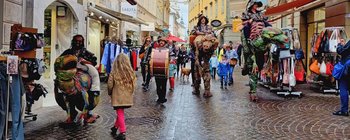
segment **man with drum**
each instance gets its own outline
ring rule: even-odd
[[[150,68],[151,74],[151,75],[155,77],[158,98],[157,103],[162,103],[160,104],[167,102],[166,95],[166,88],[168,76],[168,68],[167,64],[169,64],[169,50],[167,47],[167,42],[166,38],[162,37],[158,39],[158,44],[156,47],[155,45],[151,46],[147,52],[146,59],[145,57],[146,62]],[[149,82],[145,83],[148,84],[148,83]]]

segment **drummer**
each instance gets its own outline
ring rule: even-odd
[[[162,103],[160,104],[167,102],[166,95],[166,89],[167,81],[168,77],[166,76],[155,76],[156,85],[157,89],[157,93],[158,97],[157,103]],[[149,64],[151,57],[151,53],[153,48],[167,48],[167,41],[165,37],[161,37],[158,41],[158,46],[156,47],[154,46],[150,47],[146,56],[147,57],[146,60],[148,65],[151,65]],[[147,88],[148,90],[148,86],[147,84]]]

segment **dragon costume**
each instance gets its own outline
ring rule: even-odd
[[[245,62],[242,72],[242,75],[249,75],[249,82],[250,90],[249,92],[251,101],[257,101],[256,91],[258,79],[258,73],[262,70],[264,63],[264,55],[268,49],[269,43],[277,44],[278,46],[282,46],[288,41],[288,37],[283,34],[282,30],[272,27],[268,22],[266,18],[261,11],[258,11],[258,8],[262,7],[263,3],[258,0],[249,0],[246,10],[243,14],[241,18],[243,22],[243,29],[241,30],[242,36],[241,34],[241,39],[243,47],[243,51]]]

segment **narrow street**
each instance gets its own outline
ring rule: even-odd
[[[134,106],[126,111],[127,139],[132,140],[195,140],[218,139],[226,140],[231,139],[339,139],[350,138],[350,117],[343,117],[333,116],[332,112],[337,109],[339,102],[339,97],[334,95],[325,95],[305,92],[311,92],[304,88],[304,97],[300,98],[295,97],[290,98],[280,97],[274,94],[259,86],[258,94],[261,100],[257,103],[250,102],[247,97],[248,86],[246,86],[248,78],[240,76],[240,71],[235,71],[235,85],[227,90],[220,89],[220,85],[218,80],[212,81],[212,91],[214,96],[208,99],[198,96],[192,95],[190,82],[182,83],[178,78],[176,81],[176,87],[174,93],[167,93],[168,102],[164,104],[164,106],[156,104],[155,84],[153,79],[152,86],[149,92],[144,93],[140,85],[134,96]],[[101,117],[96,123],[71,129],[64,129],[59,127],[59,123],[65,120],[65,112],[58,107],[48,107],[32,111],[38,114],[38,121],[27,121],[25,124],[25,135],[26,139],[90,139],[103,140],[114,139],[110,134],[110,128],[113,124],[115,116],[113,109],[110,104],[110,100],[106,92],[106,84],[102,84],[102,100],[96,109],[96,111]],[[141,85],[140,75],[138,72],[138,84]]]

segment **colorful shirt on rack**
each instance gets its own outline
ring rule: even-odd
[[[116,44],[114,44],[110,42],[106,44],[105,47],[101,62],[101,64],[103,64],[106,68],[106,72],[109,74],[111,71],[111,67],[113,62],[117,55],[119,55],[120,51],[120,46]]]

